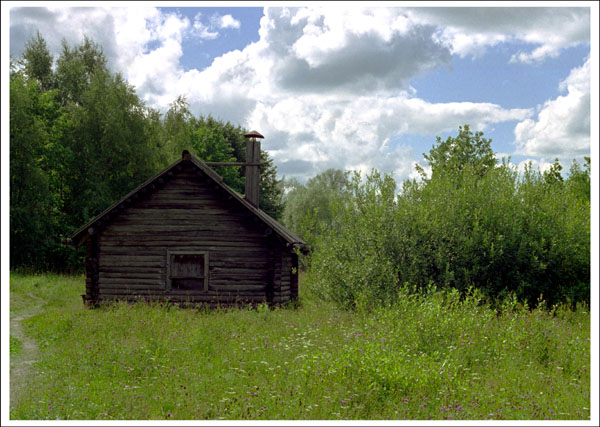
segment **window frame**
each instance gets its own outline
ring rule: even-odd
[[[205,251],[176,250],[167,249],[167,258],[166,285],[166,289],[170,291],[190,292],[191,290],[173,288],[172,283],[172,279],[171,275],[172,269],[172,257],[178,255],[200,255],[204,257],[204,273],[203,277],[198,277],[198,279],[203,279],[204,285],[203,289],[198,289],[193,291],[207,292],[209,289],[209,252]],[[177,279],[176,277],[173,279]]]

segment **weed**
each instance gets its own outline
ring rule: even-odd
[[[528,310],[516,304],[503,307],[500,313],[481,302],[481,295],[474,291],[463,298],[434,288],[420,294],[410,293],[408,288],[399,290],[397,303],[375,309],[350,311],[340,310],[333,305],[308,299],[298,309],[271,309],[260,305],[255,309],[200,310],[175,308],[165,304],[121,303],[92,310],[84,307],[79,296],[85,285],[82,277],[44,275],[32,277],[12,274],[11,287],[11,316],[32,303],[30,294],[46,302],[38,313],[24,322],[25,332],[39,343],[38,360],[28,393],[11,403],[11,419],[163,419],[455,419],[590,419],[590,330],[588,306]]]

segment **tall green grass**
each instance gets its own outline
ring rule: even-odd
[[[83,277],[11,275],[11,314],[31,302],[26,296],[31,294],[43,301],[39,313],[24,321],[27,333],[39,343],[38,362],[28,380],[30,393],[11,403],[11,419],[454,419],[590,419],[590,336],[589,313],[584,304],[573,311],[561,305],[552,310],[542,307],[530,310],[512,299],[496,310],[486,305],[476,291],[461,299],[457,293],[430,288],[419,295],[402,288],[395,304],[368,311],[343,311],[331,304],[318,302],[302,285],[300,308],[207,310],[183,309],[171,306],[121,303],[97,309],[84,309],[79,296],[84,287]]]

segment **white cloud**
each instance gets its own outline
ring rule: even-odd
[[[409,14],[416,21],[437,26],[439,39],[451,47],[453,53],[461,56],[479,55],[485,52],[486,48],[504,42],[520,42],[532,45],[533,50],[515,53],[510,61],[529,63],[540,62],[550,57],[556,57],[564,49],[583,43],[590,43],[590,7],[508,7],[504,8],[488,7],[462,7],[460,8],[422,8],[410,9]]]
[[[225,29],[230,28],[235,29],[239,29],[241,25],[240,21],[237,20],[230,15],[228,14],[221,16],[217,15],[213,18],[216,26],[221,29]]]
[[[449,49],[432,38],[435,28],[429,25],[414,24],[407,19],[402,9],[312,8],[295,9],[281,8],[269,8],[262,19],[260,32],[261,40],[265,45],[265,56],[273,60],[271,74],[279,89],[297,92],[371,92],[375,90],[394,90],[406,88],[409,79],[441,66],[449,66],[451,59]]]
[[[265,146],[270,149],[282,173],[288,173],[287,165],[291,162],[292,167],[289,173],[293,173],[299,159],[310,162],[321,170],[331,167],[363,170],[375,167],[386,172],[394,172],[396,177],[400,179],[408,177],[412,170],[413,150],[406,144],[400,144],[398,148],[389,147],[389,141],[394,137],[407,133],[427,135],[452,131],[461,123],[470,122],[474,129],[485,129],[489,124],[510,120],[521,120],[530,115],[532,111],[520,109],[506,110],[494,104],[456,103],[434,104],[405,96],[391,98],[374,96],[353,97],[302,95],[268,103],[259,103],[248,120],[250,127],[261,129],[264,134],[273,136],[265,141]]]
[[[211,33],[209,26],[203,23],[201,20],[202,13],[198,13],[194,18],[193,26],[194,30],[193,34],[199,37],[199,38],[207,40],[216,39],[219,35],[218,31],[212,31]]]
[[[515,136],[518,149],[516,154],[531,156],[570,158],[580,157],[589,154],[590,148],[590,58],[583,65],[572,70],[567,78],[560,83],[559,88],[565,94],[545,103],[538,114],[537,120],[529,118],[518,123],[515,128]]]
[[[241,24],[230,15],[208,17],[198,13],[192,21],[181,15],[165,13],[155,8],[60,8],[56,9],[24,8],[11,12],[11,51],[19,52],[38,27],[55,54],[59,52],[61,36],[71,43],[79,42],[84,32],[103,46],[111,65],[135,86],[139,95],[151,106],[165,111],[177,95],[186,95],[193,114],[206,114],[261,131],[266,137],[263,145],[273,156],[281,174],[304,179],[330,167],[367,171],[374,167],[403,179],[414,175],[414,154],[410,144],[402,139],[405,134],[433,135],[456,130],[459,124],[469,123],[474,130],[484,130],[495,123],[521,121],[519,129],[525,152],[535,152],[537,127],[543,128],[553,108],[547,103],[535,122],[531,109],[506,109],[497,104],[463,102],[433,103],[422,100],[409,85],[412,78],[451,64],[452,54],[471,55],[482,53],[488,46],[518,39],[542,46],[562,47],[585,40],[584,31],[569,31],[555,39],[544,37],[550,27],[544,19],[554,15],[544,9],[541,19],[528,9],[522,16],[509,9],[490,11],[475,8],[459,14],[452,9],[336,8],[266,8],[260,23],[259,41],[217,57],[205,70],[184,70],[181,64],[182,44],[187,38],[214,39],[224,30],[239,28]],[[573,73],[562,85],[566,95],[552,102],[564,106],[567,98],[585,114],[585,96],[581,94],[583,77]],[[572,9],[551,21],[554,30],[560,17],[566,22],[581,22],[580,9]],[[578,123],[574,121],[569,130],[571,136]],[[587,115],[589,123],[589,81]],[[551,53],[535,54],[540,58]]]

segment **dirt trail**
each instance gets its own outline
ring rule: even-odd
[[[26,390],[26,386],[34,368],[34,364],[37,360],[38,346],[35,340],[25,334],[22,322],[26,319],[40,312],[45,301],[32,294],[28,295],[35,303],[23,310],[11,315],[10,324],[10,336],[16,338],[22,343],[22,347],[18,353],[10,356],[10,405],[11,409]]]

